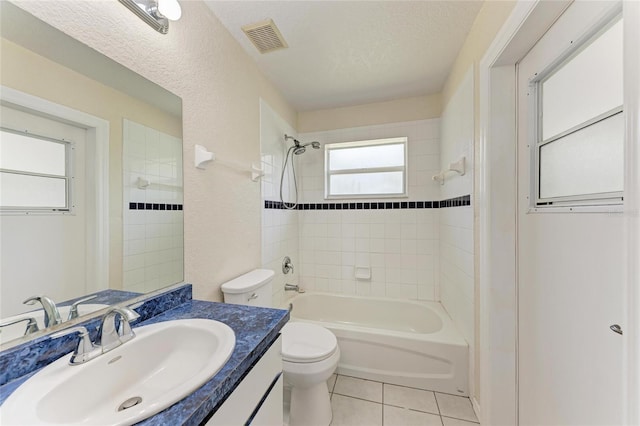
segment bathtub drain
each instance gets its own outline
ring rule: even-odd
[[[142,398],[135,396],[137,397],[133,397],[126,400],[118,407],[118,411],[122,411],[137,405],[142,402]]]

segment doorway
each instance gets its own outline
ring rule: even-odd
[[[534,223],[522,223],[525,205],[532,206],[519,198],[526,188],[531,195],[531,187],[522,181],[521,163],[531,171],[531,162],[519,161],[517,115],[523,109],[518,103],[517,65],[570,6],[587,2],[519,2],[479,64],[480,129],[478,186],[476,190],[479,201],[480,284],[481,412],[483,423],[494,425],[512,425],[551,421],[546,417],[531,418],[523,407],[533,390],[525,389],[530,373],[522,371],[530,366],[531,357],[521,358],[519,351],[521,344],[528,350],[535,341],[535,350],[544,351],[546,335],[555,335],[556,340],[546,344],[569,341],[577,334],[563,323],[553,323],[556,330],[551,331],[536,324],[519,324],[522,318],[547,320],[543,312],[531,317],[527,311],[521,319],[518,302],[527,303],[527,307],[540,306],[541,300],[525,299],[531,294],[520,294],[520,279],[525,272],[520,270],[523,254],[528,255],[526,262],[550,261],[551,252],[560,250],[549,244],[540,245],[540,241],[527,245],[525,253],[520,252],[527,238],[538,238]],[[640,158],[637,143],[640,127],[637,118],[640,106],[640,88],[636,77],[640,69],[639,53],[640,31],[629,25],[624,28],[624,119],[625,133],[624,204],[617,213],[611,211],[583,213],[591,217],[579,217],[565,230],[565,220],[559,216],[550,219],[561,232],[571,233],[591,220],[603,221],[606,230],[620,234],[616,250],[598,252],[596,245],[612,243],[608,233],[600,230],[594,232],[588,248],[584,247],[586,257],[597,255],[600,263],[618,265],[620,271],[606,278],[606,290],[611,279],[619,280],[622,303],[612,302],[620,308],[614,315],[610,307],[602,309],[610,316],[617,316],[625,336],[621,336],[609,329],[611,322],[602,325],[604,334],[599,331],[601,320],[594,326],[589,317],[580,323],[578,316],[585,307],[579,306],[569,325],[582,325],[606,340],[619,339],[622,353],[613,357],[618,364],[607,374],[609,365],[593,364],[583,367],[613,382],[621,402],[611,405],[619,412],[610,422],[636,424],[640,419],[637,401],[640,396],[640,375],[637,361],[640,340],[636,323],[640,302],[637,285],[640,275],[637,265],[640,254],[639,218],[637,212],[640,200],[640,180],[637,175]],[[567,290],[557,282],[579,280],[591,266],[573,259],[565,264],[556,258],[544,270],[536,269],[529,282],[537,283],[558,272],[552,268],[563,267],[564,277],[552,276],[556,283],[552,291]],[[556,414],[563,415],[574,408],[575,396],[582,392],[583,379],[577,383],[565,380],[560,383],[545,384],[541,401],[553,395],[554,404],[571,406],[557,408]],[[640,18],[640,5],[635,2],[623,2],[623,20],[631,22]],[[541,301],[571,300],[578,305],[582,302],[581,295],[570,292],[572,299],[560,293],[556,299],[548,287]],[[607,398],[597,401],[598,407],[589,406],[591,400],[582,398],[582,407],[598,416],[605,412],[595,412],[608,402]],[[567,358],[570,362],[584,363],[583,352]],[[538,341],[519,335],[523,328],[528,332],[533,330]],[[575,420],[555,419],[555,424],[582,422],[583,416]],[[618,342],[599,350],[617,352]],[[601,8],[616,7],[612,2],[600,2]],[[582,23],[586,28],[598,24],[597,20]],[[518,232],[523,226],[528,227],[526,236]],[[548,220],[539,215],[533,222]],[[602,299],[610,295],[606,291],[599,294]],[[587,377],[590,386],[595,382],[594,377]],[[552,313],[567,311],[552,307]],[[566,380],[574,373],[567,370]],[[547,372],[534,369],[549,378]],[[596,418],[585,421],[592,425]],[[568,271],[580,273],[566,275]]]

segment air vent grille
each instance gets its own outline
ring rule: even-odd
[[[241,28],[261,54],[289,47],[288,46],[273,20],[270,19],[253,24],[244,26]]]

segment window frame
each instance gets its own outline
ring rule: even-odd
[[[61,179],[65,181],[65,207],[57,207],[47,206],[43,207],[23,206],[6,206],[0,205],[0,215],[30,215],[34,214],[43,215],[67,215],[74,214],[75,206],[73,202],[73,182],[75,178],[74,161],[75,142],[66,140],[53,138],[33,133],[26,130],[22,131],[4,127],[0,127],[0,131],[29,137],[53,143],[62,144],[65,148],[65,176],[17,170],[0,168],[0,173],[6,173],[27,176]]]
[[[580,53],[599,37],[622,19],[622,13],[617,13],[599,25],[597,25],[574,42],[572,46],[541,71],[529,79],[529,120],[532,124],[529,128],[530,173],[531,173],[530,183],[529,212],[554,211],[599,211],[603,208],[608,210],[622,207],[624,190],[619,191],[540,198],[540,151],[545,145],[562,140],[566,136],[613,117],[624,112],[624,105],[621,105],[544,140],[542,139],[543,113],[543,93],[542,84]]]
[[[325,189],[324,194],[326,199],[362,199],[395,198],[408,198],[408,137],[404,136],[397,137],[332,143],[324,145],[325,159],[324,175]],[[404,150],[404,165],[400,166],[355,168],[330,171],[330,152],[335,150],[387,145],[397,145],[402,143]],[[345,174],[353,174],[393,172],[402,171],[402,193],[384,194],[375,193],[369,194],[331,194],[331,176]]]

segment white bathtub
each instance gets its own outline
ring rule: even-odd
[[[293,303],[292,320],[317,323],[329,329],[336,335],[341,352],[338,373],[388,383],[460,395],[468,395],[468,346],[440,304],[436,302],[423,302],[357,297],[317,293],[304,293],[296,296],[287,303]]]

